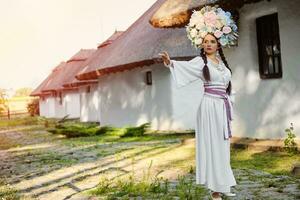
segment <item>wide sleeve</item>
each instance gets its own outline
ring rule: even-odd
[[[232,115],[232,120],[234,120],[235,116],[234,115],[235,101],[235,99],[236,91],[232,89],[231,92],[232,93],[228,96],[230,103],[232,113],[231,117]]]
[[[200,56],[198,56],[189,61],[181,61],[171,60],[169,65],[166,65],[170,70],[173,78],[176,83],[177,87],[182,87],[194,81],[201,79],[202,75],[202,70],[204,66],[204,62]]]
[[[231,94],[229,95],[229,99],[231,102],[233,106],[235,103],[235,101],[236,91],[232,89]]]

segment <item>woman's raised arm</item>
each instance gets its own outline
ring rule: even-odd
[[[163,53],[159,54],[163,60],[165,66],[169,68],[172,74],[172,76],[176,83],[179,88],[199,79],[203,79],[203,75],[202,70],[204,66],[204,64],[203,60],[200,56],[196,56],[196,57],[188,61],[183,61],[171,60],[167,52],[161,52]]]

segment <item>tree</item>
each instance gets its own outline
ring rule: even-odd
[[[14,97],[18,97],[29,96],[30,94],[33,90],[34,89],[30,88],[24,87],[25,88],[21,88],[17,89],[14,95]]]
[[[31,117],[32,116],[39,115],[39,99],[34,99],[29,103],[27,105],[27,110]]]
[[[7,102],[7,91],[4,89],[0,88],[0,113],[6,111],[7,111],[8,107]]]

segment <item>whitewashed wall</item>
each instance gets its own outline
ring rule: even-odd
[[[43,100],[40,99],[39,103],[40,107],[40,115],[49,118],[58,118],[62,116],[64,112],[63,107],[62,105],[59,105],[58,98],[49,96],[50,97],[45,97],[45,99]]]
[[[39,100],[39,104],[40,116],[47,117],[49,116],[50,104],[51,101],[49,97],[45,97],[43,101],[41,97]]]
[[[47,97],[46,96],[44,100],[40,99],[39,101],[40,111],[40,116],[43,116],[49,118],[62,118],[67,115],[69,114],[69,118],[79,118],[80,116],[80,107],[79,94],[75,92],[65,92],[64,94],[63,92],[63,97],[62,104],[60,104],[60,100],[59,97],[50,97],[52,96]]]
[[[64,115],[69,115],[68,118],[80,118],[80,95],[78,91],[68,91],[63,93],[63,105]]]
[[[196,109],[197,109],[201,95],[201,89],[199,83],[195,82],[184,89],[177,89],[173,81],[169,70],[160,64],[139,68],[132,70],[108,75],[99,78],[99,92],[101,95],[100,111],[101,124],[106,125],[122,126],[131,125],[139,125],[150,121],[152,125],[152,129],[168,130],[183,129],[194,129]],[[147,85],[145,82],[145,75],[146,71],[152,71],[152,85]]]
[[[100,103],[100,96],[98,90],[98,85],[94,84],[96,85],[91,85],[91,89],[89,94],[88,92],[87,94],[86,89],[87,86],[84,86],[80,87],[80,121],[85,122],[99,122],[100,120],[100,111],[99,107]]]
[[[284,137],[284,129],[289,127],[291,121],[294,123],[297,135],[300,138],[300,69],[299,65],[300,45],[300,10],[300,1],[296,0],[285,1],[279,0],[273,0],[270,2],[264,1],[244,6],[240,11],[239,30],[240,37],[238,47],[225,51],[226,54],[233,70],[233,83],[234,87],[237,91],[235,112],[236,118],[233,124],[233,134],[235,135],[262,138],[275,138]],[[274,13],[278,12],[280,34],[283,77],[282,79],[274,79],[262,80],[259,76],[258,52],[256,38],[256,28],[255,19],[261,16]]]
[[[54,112],[53,117],[56,118],[63,118],[66,114],[65,108],[63,104],[64,103],[60,104],[59,100],[60,102],[60,98],[58,97],[56,97],[52,99],[54,99],[54,105],[53,114]],[[52,110],[51,111],[52,113]]]

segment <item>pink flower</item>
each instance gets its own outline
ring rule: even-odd
[[[222,30],[223,32],[223,33],[227,34],[231,32],[233,30],[228,26],[224,26]]]
[[[211,26],[214,27],[216,23],[217,19],[217,16],[215,12],[211,11],[210,12],[206,12],[204,15],[204,21],[207,26]]]
[[[217,30],[214,32],[214,36],[218,38],[220,38],[223,34],[223,32],[219,30]]]

